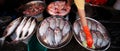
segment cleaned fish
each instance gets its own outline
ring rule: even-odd
[[[15,29],[17,27],[21,20],[21,17],[20,17],[16,19],[9,24],[5,30],[3,34],[3,36],[4,37],[0,38],[1,43],[1,47],[3,45],[5,38],[11,34]]]
[[[54,33],[52,29],[50,28],[48,28],[46,32],[46,37],[47,43],[50,43],[48,44],[53,45],[55,41],[54,38]]]
[[[16,37],[14,41],[20,40],[19,39],[21,33],[22,35],[22,30],[27,20],[27,17],[24,17],[22,21],[18,27],[17,28],[15,32],[16,32]]]
[[[78,35],[80,31],[80,26],[78,22],[75,22],[74,24],[74,28],[73,28],[75,32],[76,35]]]
[[[62,31],[63,36],[65,36],[70,30],[70,26],[68,22],[66,21],[65,20],[65,24]]]
[[[62,34],[59,28],[55,28],[54,32],[55,38],[55,45],[58,45],[62,39]]]
[[[31,23],[31,16],[27,21],[22,30],[22,34],[21,39],[23,39],[24,38],[27,33],[28,35],[27,31],[28,32],[29,27]]]
[[[42,21],[44,22],[42,22],[40,27],[39,30],[40,35],[43,36],[43,35],[47,30],[49,26],[49,24],[46,19],[44,20]]]

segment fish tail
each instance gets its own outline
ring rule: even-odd
[[[1,37],[3,38],[0,38],[0,47],[2,47],[4,43],[5,37]]]

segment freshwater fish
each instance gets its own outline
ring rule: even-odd
[[[20,17],[14,20],[8,25],[3,34],[3,36],[4,37],[0,38],[1,44],[0,45],[2,46],[6,37],[10,35],[11,35],[12,31],[13,33],[16,27],[17,27],[20,22],[22,18]]]
[[[47,19],[48,23],[49,22],[51,28],[54,29],[55,29],[56,25],[55,24],[55,19],[54,19],[50,17],[48,18]]]

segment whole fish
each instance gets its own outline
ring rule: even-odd
[[[62,30],[65,24],[63,19],[61,17],[60,20],[59,18],[60,22],[59,28]]]
[[[92,25],[91,26],[91,30],[97,30],[97,26],[96,22],[91,21]]]
[[[30,27],[28,29],[28,35],[23,38],[24,39],[25,39],[29,36],[31,35],[34,30],[36,26],[36,24],[37,24],[35,19],[33,19],[33,21],[31,23]]]
[[[54,43],[55,42],[54,37],[54,33],[52,29],[50,28],[48,28],[46,32],[46,37],[47,43],[48,43],[52,46]]]
[[[92,28],[92,24],[90,20],[87,21],[87,23],[90,30]]]
[[[98,30],[102,33],[104,34],[106,31],[102,26],[103,25],[98,24],[100,25],[97,25],[97,30]]]
[[[97,40],[97,45],[96,46],[100,47],[103,41],[103,39],[101,38],[103,38],[102,34],[98,31],[96,31],[97,37],[98,37]]]
[[[62,39],[62,34],[59,28],[55,28],[54,32],[55,38],[55,45],[58,45]]]
[[[3,36],[4,37],[0,38],[1,43],[1,47],[3,45],[5,38],[11,34],[15,29],[17,27],[21,20],[21,17],[18,18],[14,20],[8,25],[3,34]]]
[[[62,31],[62,35],[65,36],[70,30],[70,26],[68,22],[66,21],[65,20],[65,24]]]
[[[79,33],[80,39],[80,40],[85,48],[86,47],[87,47],[86,37],[84,32],[83,31],[82,29]]]
[[[22,30],[27,20],[27,17],[24,17],[22,21],[18,27],[17,28],[15,32],[16,32],[16,37],[14,41],[18,41],[20,36],[21,33],[22,35]]]
[[[40,27],[39,30],[40,35],[43,36],[43,35],[47,30],[49,26],[49,24],[46,19],[44,20],[42,21],[44,22],[42,22]]]
[[[60,20],[58,18],[54,17],[55,21],[56,27],[59,27],[60,23]]]
[[[29,27],[31,23],[31,16],[27,21],[22,30],[22,34],[21,39],[23,39],[24,38],[27,33],[28,35],[27,31],[28,32]]]
[[[55,29],[56,25],[55,27],[55,19],[54,19],[50,17],[48,18],[47,19],[48,23],[49,22],[51,28],[54,29]]]
[[[78,22],[75,22],[74,25],[73,29],[74,29],[76,35],[78,35],[80,31],[80,26]]]
[[[94,45],[93,49],[95,49],[95,46],[96,48],[98,38],[96,33],[94,32],[96,31],[91,31],[91,32],[93,39],[93,47]]]

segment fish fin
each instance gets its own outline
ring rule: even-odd
[[[4,43],[5,37],[1,37],[3,38],[0,38],[0,47],[2,47]]]

